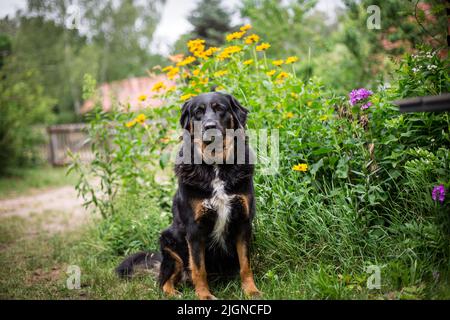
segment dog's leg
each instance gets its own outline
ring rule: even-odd
[[[248,237],[244,235],[239,235],[236,244],[240,267],[240,274],[242,285],[243,290],[246,295],[252,297],[256,297],[261,296],[261,292],[257,288],[254,282],[253,272],[252,271],[249,260],[249,254],[248,245],[249,241]]]
[[[196,294],[200,300],[215,300],[216,298],[211,293],[207,281],[207,276],[205,264],[205,249],[204,242],[198,239],[192,240],[188,239],[189,259],[189,264],[191,272],[191,277],[195,288]]]
[[[168,231],[164,231],[161,236],[160,240],[161,244],[161,252],[163,257],[160,270],[160,275],[159,279],[161,288],[166,295],[171,297],[174,296],[179,296],[182,294],[175,289],[175,286],[179,279],[180,279],[183,268],[183,262],[181,258],[169,245],[171,241],[171,236]]]

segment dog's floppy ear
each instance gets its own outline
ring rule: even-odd
[[[239,128],[245,128],[247,119],[247,115],[249,111],[238,102],[236,98],[229,94],[227,94],[230,103],[232,115],[237,122]]]
[[[181,112],[180,120],[180,124],[183,129],[189,129],[190,115],[189,108],[190,110],[191,104],[190,100],[189,100],[183,104]]]

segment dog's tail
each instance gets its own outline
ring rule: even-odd
[[[159,273],[162,257],[159,252],[138,252],[126,258],[115,270],[120,278],[130,278],[139,270],[146,270],[152,273],[157,276]]]

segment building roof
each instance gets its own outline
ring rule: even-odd
[[[140,77],[132,78],[101,84],[98,88],[98,93],[100,96],[102,106],[104,111],[110,111],[112,108],[114,103],[118,102],[118,105],[123,106],[131,105],[129,111],[134,111],[145,108],[152,107],[157,107],[162,105],[164,101],[154,96],[157,94],[151,90],[155,83],[162,81],[168,89],[176,83],[170,80],[163,74],[150,77]],[[95,99],[89,99],[84,102],[80,110],[82,114],[92,110],[95,104]],[[146,94],[147,98],[145,101],[140,101],[139,97]],[[160,93],[163,92],[161,89]]]

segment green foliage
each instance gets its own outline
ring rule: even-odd
[[[54,101],[45,94],[44,87],[39,83],[36,70],[24,69],[22,65],[13,57],[7,57],[6,62],[0,70],[0,151],[0,175],[6,175],[13,167],[22,167],[38,163],[40,160],[38,156],[38,149],[44,139],[44,135],[34,125],[52,120],[51,108]]]
[[[168,155],[175,149],[179,104],[193,95],[209,91],[210,84],[234,95],[250,110],[249,129],[279,129],[280,169],[275,175],[263,174],[264,163],[259,163],[256,172],[257,217],[255,222],[254,263],[264,285],[298,277],[288,274],[285,270],[307,270],[301,278],[308,297],[323,298],[376,297],[419,298],[428,296],[435,288],[435,274],[441,274],[441,280],[448,276],[450,238],[449,201],[435,202],[431,197],[433,186],[440,184],[450,187],[449,130],[447,114],[423,114],[401,115],[391,101],[416,93],[420,86],[413,87],[406,76],[414,68],[431,64],[421,59],[431,59],[436,67],[431,74],[425,69],[419,68],[416,77],[423,79],[420,93],[429,94],[446,91],[448,64],[436,55],[428,58],[427,53],[418,53],[419,59],[406,57],[396,73],[391,88],[377,92],[369,98],[373,105],[365,110],[350,105],[347,97],[323,94],[327,90],[317,79],[305,81],[296,75],[295,65],[289,64],[275,67],[264,51],[256,52],[256,44],[246,44],[244,35],[208,58],[196,52],[198,63],[181,67],[177,89],[160,94],[167,104],[161,108],[144,110],[146,122],[142,116],[117,110],[109,114],[94,113],[90,130],[97,158],[89,170],[108,185],[113,182],[119,198],[106,199],[111,207],[105,221],[106,246],[117,253],[155,247],[156,227],[144,237],[146,227],[127,215],[129,204],[123,207],[123,199],[147,199],[150,213],[160,215],[153,220],[162,228],[170,215],[170,197],[175,187],[172,181],[161,185],[156,178],[160,170],[167,167]],[[382,290],[371,292],[364,287],[367,279],[366,267],[375,264],[382,269]],[[108,128],[114,128],[110,146],[103,145]],[[296,164],[308,164],[306,172],[292,170]],[[112,172],[114,178],[109,179],[106,170]],[[130,227],[140,231],[128,233]],[[228,55],[229,47],[236,51]]]

